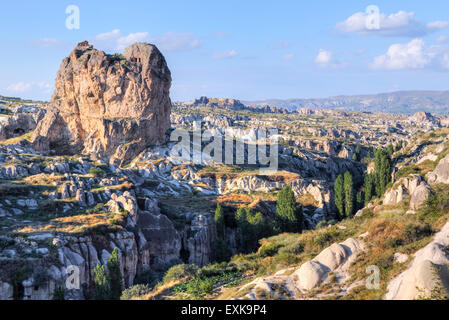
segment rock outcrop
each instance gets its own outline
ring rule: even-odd
[[[351,237],[342,243],[335,243],[325,249],[313,259],[304,263],[298,268],[278,271],[275,275],[256,279],[250,283],[242,287],[240,290],[251,288],[250,292],[244,297],[253,300],[259,299],[257,292],[262,290],[280,299],[304,299],[305,295],[327,281],[331,271],[336,276],[337,282],[343,286],[348,277],[347,269],[359,252],[364,250],[364,246],[362,242]],[[272,290],[274,286],[280,286],[284,286],[287,296],[280,296]]]
[[[390,190],[385,193],[383,200],[383,204],[388,205],[394,205],[399,203],[407,198],[411,199],[410,200],[410,209],[414,211],[419,209],[422,206],[432,193],[433,191],[429,185],[424,181],[422,176],[413,174],[405,178],[400,179]]]
[[[446,249],[449,245],[449,222],[435,236],[434,240],[425,247],[414,254],[414,259],[409,268],[391,281],[388,286],[385,299],[390,300],[402,300],[425,299],[431,298],[434,299],[441,298],[440,295],[448,297],[449,293],[449,256]]]
[[[95,158],[110,158],[111,163],[120,164],[128,162],[147,146],[165,141],[165,134],[170,124],[171,101],[169,95],[171,84],[171,73],[162,54],[155,46],[144,43],[137,43],[125,49],[123,55],[110,55],[95,49],[87,42],[81,42],[62,63],[58,73],[55,85],[56,88],[46,115],[38,125],[33,138],[34,147],[38,150],[45,150],[59,148],[91,154]]]
[[[20,136],[36,128],[36,122],[33,116],[24,114],[20,114],[10,117],[4,122],[0,124],[0,140],[10,139],[15,137]]]
[[[448,155],[442,159],[437,166],[433,172],[428,173],[426,177],[427,177],[429,183],[432,184],[436,184],[440,183],[447,184],[449,183],[449,155]]]

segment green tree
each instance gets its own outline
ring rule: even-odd
[[[250,228],[247,219],[247,214],[250,210],[247,208],[243,208],[243,207],[238,209],[236,213],[235,218],[237,225],[237,242],[239,246],[240,250],[242,250],[242,252],[248,252],[248,246],[250,234]]]
[[[123,281],[121,272],[120,267],[120,263],[118,254],[118,250],[119,249],[115,248],[112,253],[107,262],[108,275],[107,276],[110,292],[110,300],[119,300],[121,296],[123,287]]]
[[[344,183],[343,176],[340,174],[337,178],[334,184],[334,201],[335,205],[337,208],[339,217],[344,217],[345,213],[344,208]]]
[[[347,217],[351,217],[354,213],[354,189],[353,178],[350,172],[348,170],[344,175],[344,193],[345,197],[344,201],[345,205],[345,216]]]
[[[392,144],[389,144],[387,148],[387,153],[390,158],[392,156],[394,152],[394,148]]]
[[[381,193],[379,196],[381,196],[385,193],[387,185],[388,185],[391,180],[391,166],[390,159],[387,154],[384,154],[381,160],[381,171],[380,175]]]
[[[293,233],[302,231],[302,215],[301,210],[298,210],[294,193],[290,186],[285,186],[278,194],[277,204],[276,209],[276,218],[279,229],[283,232],[293,232]]]
[[[356,209],[353,211],[356,211],[363,208],[364,206],[363,196],[362,191],[358,191],[356,195]]]
[[[365,176],[364,188],[365,200],[365,206],[372,200],[375,186],[374,185],[374,178],[372,174],[369,174]]]
[[[218,237],[221,238],[223,238],[225,234],[225,222],[224,211],[220,203],[217,203],[217,207],[215,213],[215,219]]]
[[[214,243],[214,260],[219,263],[228,261],[231,257],[232,256],[232,252],[231,250],[224,239],[218,238]]]
[[[97,265],[94,269],[94,277],[95,291],[95,295],[97,300],[107,300],[110,295],[110,291],[104,266]]]
[[[392,170],[391,165],[391,157],[388,152],[380,149],[375,152],[375,161],[374,180],[376,195],[381,198],[385,192],[387,186],[391,180],[391,174]]]

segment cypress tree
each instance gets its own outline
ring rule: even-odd
[[[94,269],[94,277],[95,291],[96,299],[99,300],[107,300],[110,294],[110,291],[104,266],[97,265]]]
[[[394,148],[392,144],[389,144],[387,148],[387,153],[390,158],[392,156],[394,152]]]
[[[337,208],[338,212],[340,218],[344,217],[344,183],[343,176],[340,174],[337,178],[334,184],[334,195],[335,193],[334,200],[335,204]]]
[[[354,188],[353,179],[351,173],[347,171],[344,176],[344,185],[345,205],[345,216],[347,217],[351,217],[354,213]]]
[[[391,168],[390,161],[388,158],[387,154],[384,154],[381,160],[381,164],[380,181],[380,188],[381,192],[379,196],[381,196],[385,193],[386,189],[387,186],[390,181]]]
[[[369,174],[365,176],[364,190],[365,196],[365,207],[370,202],[373,196],[374,186],[373,175],[371,174]]]
[[[225,233],[225,228],[224,211],[220,203],[217,203],[217,207],[215,213],[215,219],[218,236],[219,238],[223,238]]]
[[[302,231],[302,218],[301,211],[297,209],[295,196],[293,191],[290,186],[286,186],[278,193],[278,197],[276,209],[277,222],[281,232],[291,232],[293,233]]]
[[[247,214],[249,210],[248,208],[243,208],[243,207],[238,209],[235,218],[237,225],[237,241],[239,245],[239,247],[243,252],[247,252],[248,250],[248,240],[250,235],[248,222],[247,221]]]
[[[118,250],[119,249],[115,248],[112,253],[107,262],[107,266],[108,272],[107,278],[110,290],[110,300],[119,300],[123,289],[122,284],[123,284],[122,280],[122,276],[120,268],[120,263],[118,255]]]

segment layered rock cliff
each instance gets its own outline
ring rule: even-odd
[[[110,55],[95,49],[86,41],[78,44],[68,57],[63,60],[57,75],[54,93],[45,118],[39,123],[33,137],[34,147],[38,150],[47,150],[56,148],[60,150],[69,149],[91,155],[95,158],[110,158],[110,163],[121,164],[129,161],[147,146],[163,142],[165,138],[165,134],[170,125],[171,102],[169,95],[171,84],[171,73],[162,54],[155,46],[144,43],[136,43],[125,49],[123,55]]]

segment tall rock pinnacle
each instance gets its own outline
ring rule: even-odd
[[[39,150],[55,149],[61,152],[68,150],[92,155],[95,158],[109,158],[112,163],[121,164],[129,161],[147,146],[163,142],[165,138],[165,134],[170,125],[171,102],[169,95],[171,84],[171,73],[162,54],[154,45],[143,43],[136,43],[125,49],[123,55],[109,55],[94,48],[85,40],[78,44],[68,57],[63,60],[57,75],[54,93],[45,118],[39,123],[33,137],[34,147]]]

